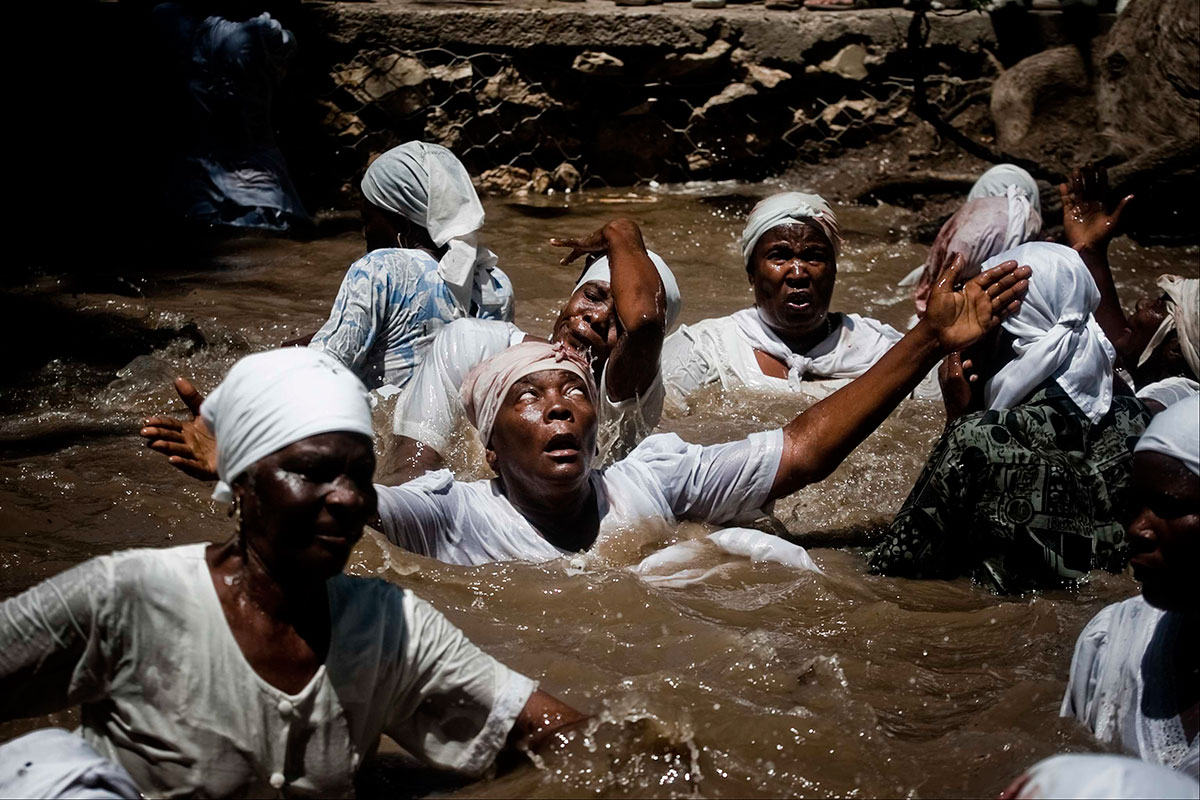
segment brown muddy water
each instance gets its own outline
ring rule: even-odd
[[[943,424],[941,404],[908,400],[830,479],[777,503],[776,516],[810,548],[826,575],[797,574],[784,567],[711,554],[706,579],[678,589],[645,584],[625,568],[666,544],[702,535],[702,526],[644,530],[574,563],[500,564],[470,569],[444,565],[399,551],[372,533],[357,547],[349,570],[406,585],[438,607],[484,648],[594,718],[565,750],[505,776],[441,790],[465,796],[864,796],[993,796],[1028,764],[1057,751],[1095,749],[1089,738],[1056,717],[1073,645],[1080,628],[1101,606],[1137,593],[1130,577],[1095,574],[1078,588],[1000,599],[964,580],[919,582],[866,575],[859,551],[824,547],[878,530],[899,507]],[[4,302],[16,364],[0,402],[0,598],[87,558],[121,548],[170,546],[226,538],[232,523],[203,486],[172,470],[135,435],[143,416],[168,409],[183,412],[169,382],[178,373],[211,390],[236,358],[314,329],[322,322],[345,269],[363,250],[357,232],[306,242],[253,238],[222,241],[201,251],[164,249],[159,261],[116,279],[40,279],[9,293]],[[683,323],[732,312],[752,300],[735,241],[750,202],[775,186],[710,186],[576,194],[567,208],[489,200],[487,238],[518,290],[517,322],[528,331],[545,334],[578,273],[543,244],[549,236],[587,233],[612,216],[627,215],[642,223],[647,242],[674,266],[684,295]],[[902,326],[912,305],[894,283],[924,258],[925,248],[906,239],[911,217],[900,208],[848,208],[839,211],[847,235],[833,305]],[[802,408],[796,399],[713,393],[660,425],[692,441],[714,443],[784,423]],[[1144,249],[1122,238],[1112,252],[1120,290],[1130,306],[1162,271],[1197,276],[1197,250]],[[32,326],[59,331],[52,361],[25,354]],[[48,720],[43,719],[0,724],[0,741]],[[67,711],[49,720],[72,727],[77,716]],[[452,459],[464,473],[476,470],[469,457]],[[399,776],[392,789],[412,788]]]

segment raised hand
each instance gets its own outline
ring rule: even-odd
[[[1108,243],[1119,230],[1121,214],[1128,203],[1133,199],[1133,194],[1123,198],[1110,213],[1106,208],[1109,192],[1108,176],[1105,168],[1087,164],[1081,169],[1073,169],[1067,183],[1059,185],[1063,209],[1064,231],[1069,244],[1077,250],[1106,248]]]
[[[1026,266],[1018,266],[1015,261],[1007,261],[969,280],[956,292],[955,287],[965,262],[961,253],[947,253],[948,262],[931,292],[925,317],[946,353],[958,352],[977,341],[997,326],[1006,317],[1016,312],[1027,289],[1031,270]]]
[[[216,441],[212,431],[200,415],[200,408],[204,398],[187,379],[180,377],[175,380],[174,385],[180,397],[191,413],[192,420],[179,420],[168,417],[152,417],[145,420],[145,426],[140,431],[140,435],[147,440],[147,446],[168,456],[168,462],[188,475],[199,480],[217,480],[217,450]]]
[[[607,252],[608,244],[605,234],[607,225],[585,236],[574,238],[552,238],[548,241],[553,247],[571,248],[571,252],[560,260],[561,265],[566,266],[585,254]]]

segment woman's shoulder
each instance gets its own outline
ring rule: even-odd
[[[437,270],[438,262],[433,256],[424,250],[399,248],[382,248],[368,252],[351,264],[350,272],[388,273],[401,275],[424,274]]]

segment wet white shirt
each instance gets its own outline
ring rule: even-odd
[[[1200,736],[1189,744],[1179,716],[1152,717],[1145,709],[1158,705],[1158,697],[1171,698],[1173,674],[1169,659],[1182,629],[1180,616],[1150,606],[1140,595],[1105,608],[1090,621],[1077,640],[1067,689],[1060,712],[1061,716],[1074,717],[1084,723],[1102,743],[1120,743],[1125,751],[1146,761],[1167,766],[1194,777],[1200,768]],[[1147,697],[1147,683],[1152,687],[1153,697]]]
[[[393,433],[425,443],[443,456],[447,454],[453,432],[465,417],[459,390],[468,373],[476,365],[523,341],[526,334],[513,324],[495,320],[461,319],[446,325],[437,335],[395,408]],[[612,401],[607,390],[607,362],[601,373],[601,401],[597,409],[598,425],[598,448],[603,461],[614,461],[624,457],[654,429],[662,415],[664,392],[661,375],[657,375],[645,393],[622,401]]]
[[[682,325],[664,341],[662,358],[662,370],[667,390],[680,399],[705,386],[719,382],[724,389],[739,387],[785,393],[799,393],[818,399],[828,396],[861,374],[903,336],[888,325],[852,314],[838,314],[838,328],[805,355],[813,361],[813,370],[820,368],[819,377],[806,376],[799,382],[767,375],[762,372],[755,355],[756,348],[732,316],[708,319],[691,326]],[[869,359],[860,357],[862,351],[869,353]]]
[[[628,457],[590,475],[599,505],[600,527],[597,542],[647,520],[674,524],[679,518],[734,525],[761,516],[781,460],[784,434],[779,429],[754,434],[743,440],[711,446],[691,445],[672,433],[649,436]],[[457,482],[448,470],[440,470],[396,487],[378,486],[380,520],[385,534],[394,545],[450,564],[473,565],[506,560],[545,561],[572,554],[553,545],[516,510],[501,491],[497,480]]]
[[[327,658],[306,687],[297,694],[287,694],[264,681],[246,661],[226,621],[205,560],[205,544],[165,549],[125,551],[90,560],[0,604],[0,719],[31,714],[45,708],[82,704],[82,736],[98,753],[124,766],[146,796],[350,796],[356,771],[385,733],[430,765],[476,774],[491,762],[536,685],[479,650],[437,611],[405,590],[380,580],[338,576],[327,582],[332,630]]]

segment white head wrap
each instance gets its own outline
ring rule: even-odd
[[[830,205],[819,195],[796,192],[786,192],[771,196],[759,202],[752,210],[742,234],[741,245],[744,264],[748,266],[758,240],[768,231],[777,226],[793,223],[810,223],[816,225],[830,241],[836,260],[842,243],[838,221]]]
[[[682,306],[680,290],[672,271],[662,258],[651,250],[646,252],[656,268],[663,285],[666,301],[666,328],[669,329],[677,318]],[[611,270],[608,257],[602,256],[588,266],[575,285],[573,292],[577,291],[586,283],[593,281],[600,281],[611,282]]]
[[[231,483],[245,470],[260,459],[308,436],[337,431],[374,435],[368,393],[356,376],[328,355],[308,348],[292,347],[247,356],[238,361],[202,405],[201,414],[213,431],[218,447],[218,482],[212,497],[221,501],[232,501]]]
[[[1000,164],[989,169],[975,182],[968,194],[968,200],[990,197],[1010,196],[1014,194],[1025,197],[1034,211],[1040,216],[1041,212],[1040,193],[1036,180],[1026,170],[1011,164]]]
[[[540,371],[563,370],[576,374],[583,380],[590,402],[595,405],[597,398],[597,389],[589,364],[575,351],[560,343],[536,342],[525,342],[512,346],[497,355],[478,364],[469,372],[460,389],[460,396],[468,418],[478,431],[480,440],[484,447],[488,447],[496,417],[511,387],[521,378]]]
[[[1187,279],[1174,275],[1161,275],[1156,283],[1168,297],[1168,314],[1145,348],[1138,361],[1138,366],[1144,364],[1172,330],[1177,331],[1183,357],[1196,378],[1200,378],[1200,279]]]
[[[1161,764],[1152,763],[1128,756],[1089,753],[1056,755],[1038,762],[1024,774],[1025,782],[1015,796],[1015,800],[1048,800],[1052,798],[1076,798],[1080,800],[1132,800],[1136,798],[1157,798],[1161,800],[1182,800],[1196,797],[1198,786],[1195,777]]]
[[[1182,400],[1194,395],[1200,394],[1200,383],[1187,377],[1179,376],[1171,376],[1142,387],[1136,391],[1136,396],[1143,401],[1152,400],[1159,403],[1165,408],[1169,407]]]
[[[464,310],[470,308],[473,285],[484,283],[487,273],[496,263],[495,255],[478,244],[476,233],[484,224],[484,210],[466,169],[454,154],[441,145],[412,141],[391,149],[378,157],[368,168],[361,183],[362,195],[374,205],[400,215],[427,230],[435,246],[449,246],[438,267],[438,272]]]
[[[1135,446],[1134,452],[1154,452],[1170,456],[1181,462],[1193,473],[1200,475],[1200,395],[1193,395],[1172,405],[1155,416]]]
[[[1042,229],[1042,218],[1032,208],[1024,194],[1013,192],[1006,196],[981,198],[970,200],[943,224],[930,250],[915,293],[915,302],[918,314],[923,315],[933,286],[939,278],[948,252],[963,254],[965,263],[959,277],[963,282],[978,275],[984,261],[994,255],[1029,241]]]
[[[1109,411],[1113,393],[1113,369],[1116,353],[1092,315],[1100,300],[1099,290],[1077,252],[1070,247],[1044,242],[1030,242],[1002,253],[983,263],[983,272],[1011,259],[1032,269],[1028,291],[1018,312],[1000,324],[1016,338],[1012,346],[1017,356],[989,380],[985,388],[985,401],[990,409],[1010,408],[1020,403],[1041,383],[1051,377],[1094,424]]]

